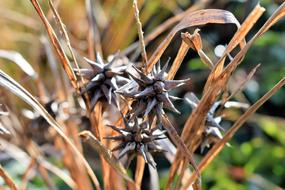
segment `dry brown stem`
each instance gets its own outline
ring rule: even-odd
[[[7,185],[9,187],[10,187],[11,190],[17,190],[17,188],[11,177],[9,175],[0,164],[0,175],[3,179]]]

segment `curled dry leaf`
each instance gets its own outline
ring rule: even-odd
[[[194,33],[192,34],[187,33],[189,32],[183,33],[182,32],[182,37],[183,41],[185,41],[190,47],[191,48],[195,51],[197,52],[201,50],[202,50],[202,42],[200,34],[199,35],[200,29],[195,29]]]
[[[211,70],[214,66],[212,62],[208,56],[206,55],[202,49],[202,42],[201,37],[199,33],[200,29],[196,29],[192,35],[187,32],[182,34],[182,38],[193,50],[197,52],[200,57],[200,58],[204,64],[205,63]]]
[[[216,63],[214,68],[208,78],[206,84],[204,88],[204,93],[208,89],[209,89],[211,85],[217,77],[223,70],[223,69],[225,58],[238,44],[242,44],[241,48],[245,47],[245,37],[253,26],[261,16],[264,13],[265,9],[258,4],[256,6],[249,15],[235,34],[227,46],[223,54],[220,59]]]
[[[224,10],[212,9],[204,9],[206,10],[201,10],[189,13],[175,26],[159,46],[152,55],[148,62],[148,66],[147,71],[150,72],[155,64],[161,57],[163,53],[170,43],[173,38],[177,32],[183,29],[190,27],[203,25],[211,23],[216,24],[235,24],[239,29],[240,25],[239,23],[233,14],[229,12]]]

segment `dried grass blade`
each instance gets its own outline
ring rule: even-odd
[[[210,86],[209,87],[205,86],[204,92],[205,92],[201,100],[201,101],[197,107],[190,116],[187,121],[185,125],[182,133],[182,137],[186,139],[190,139],[191,136],[190,130],[192,130],[196,131],[202,123],[208,111],[214,102],[221,89],[224,87],[232,73],[237,66],[239,64],[253,42],[253,40],[252,40],[247,44],[246,44],[242,50],[238,53],[227,67],[223,70],[221,74],[212,74],[214,80],[212,81]],[[212,73],[215,73],[218,69],[221,65],[218,63]],[[194,127],[195,125],[195,129],[191,129]],[[193,132],[192,136],[192,138],[194,134]],[[189,138],[189,135],[186,134],[190,134]]]
[[[101,102],[97,102],[94,109],[90,114],[91,122],[91,129],[96,138],[101,142],[102,142],[102,137],[107,135],[106,134],[105,127],[102,121],[103,121],[103,103]],[[105,189],[110,189],[110,168],[109,166],[102,155],[100,155],[101,165],[103,173],[103,181]]]
[[[11,190],[17,190],[17,188],[11,177],[9,175],[4,169],[1,164],[0,166],[0,175],[8,186],[9,186]]]
[[[163,116],[162,118],[162,122],[164,127],[167,131],[171,139],[177,147],[179,149],[182,151],[182,155],[187,159],[190,164],[191,164],[198,176],[200,175],[200,173],[191,152],[190,152],[185,144],[178,134],[177,132],[171,123],[166,116]]]
[[[204,88],[204,92],[209,89],[212,84],[215,80],[221,73],[223,70],[225,58],[239,43],[242,49],[245,45],[245,40],[244,42],[245,37],[253,26],[261,16],[264,13],[265,9],[258,4],[256,6],[246,19],[242,24],[229,43],[224,52],[222,57],[219,59],[214,68],[209,76],[205,86]]]
[[[30,177],[30,173],[34,170],[36,165],[36,161],[35,159],[31,159],[31,160],[24,173],[22,177],[21,185],[20,186],[20,190],[25,190],[27,187],[28,181]]]
[[[52,43],[60,61],[64,69],[67,74],[72,85],[75,89],[78,89],[77,79],[75,74],[66,55],[63,50],[57,37],[54,31],[44,14],[37,0],[30,0],[37,12],[45,27],[49,37]]]
[[[223,70],[223,65],[225,58],[221,58],[212,71],[204,88],[204,93],[202,98],[199,104],[195,110],[192,113],[187,120],[184,126],[182,133],[182,138],[189,147],[192,142],[196,142],[193,140],[194,136],[199,137],[203,129],[199,126],[203,126],[204,121],[205,117],[212,105],[215,101],[222,88],[224,87],[232,73],[237,66],[239,64],[253,42],[253,38],[249,43],[244,46],[241,50],[234,58],[228,66]],[[180,154],[177,152],[176,161],[180,161],[181,159]],[[172,167],[170,172],[174,173],[178,168]],[[263,8],[256,8],[262,13],[264,12]],[[243,36],[238,39],[242,40],[245,36]],[[253,18],[257,19],[259,18],[254,16]],[[244,32],[243,35],[247,35]],[[243,25],[242,27],[247,27]],[[252,21],[255,22],[255,20]]]
[[[144,158],[140,155],[138,155],[137,158],[136,168],[135,175],[135,182],[140,188],[141,186],[141,184],[142,180],[145,167],[145,162]]]
[[[57,79],[56,81],[55,79],[55,86],[57,94],[57,98],[60,100],[66,100],[67,95],[67,91],[65,85],[64,87],[63,81],[61,76],[60,71],[57,66],[57,63],[53,53],[52,48],[46,36],[41,36],[41,38],[40,39],[44,47],[47,56],[48,62],[48,63],[52,72],[53,77]]]
[[[266,22],[261,28],[251,39],[246,45],[234,58],[230,63],[219,76],[217,80],[223,81],[224,80],[228,79],[231,74],[241,62],[245,54],[255,41],[258,38],[263,34],[273,25],[277,22],[283,17],[285,16],[285,1],[274,13]]]
[[[133,0],[133,5],[134,11],[137,27],[139,39],[140,45],[140,47],[142,59],[143,64],[144,64],[143,68],[146,74],[146,70],[147,66],[146,64],[148,60],[147,57],[145,46],[144,37],[142,28],[142,24],[139,17],[139,11],[138,7],[137,0]]]
[[[61,129],[61,127],[53,118],[44,108],[34,97],[19,84],[1,70],[0,71],[0,85],[6,88],[23,100],[37,111],[40,115],[46,119],[46,120],[55,130],[65,141],[71,148],[78,157],[82,162],[86,168],[97,189],[100,189],[100,186],[96,176],[88,163],[84,157],[81,153],[77,148],[64,133]]]
[[[70,52],[75,65],[79,72],[79,74],[83,84],[84,84],[84,80],[82,76],[81,75],[78,63],[77,64],[77,60],[74,53],[73,49],[72,49],[69,37],[65,28],[65,26],[62,21],[62,20],[53,4],[52,0],[48,0],[48,2],[50,6],[56,20],[59,26],[60,30],[63,35],[65,41]]]
[[[0,9],[0,17],[1,17],[8,20],[13,21],[17,23],[27,27],[36,31],[38,31],[39,30],[38,25],[39,24],[38,21],[33,18],[26,15],[22,14],[19,12],[7,9],[2,6]]]
[[[285,16],[285,2],[283,2],[279,7],[270,17],[262,27],[256,34],[255,36],[261,36],[263,34],[272,26]]]
[[[224,57],[232,51],[237,45],[241,43],[244,44],[240,47],[243,48],[245,43],[243,43],[245,37],[248,33],[265,11],[265,8],[261,7],[259,3],[258,3],[248,16],[241,26],[235,34],[227,46],[226,50],[224,52],[222,57]]]
[[[173,63],[174,64],[172,64],[167,77],[169,79],[167,80],[172,80],[176,74],[181,65],[181,64],[189,49],[190,48],[188,44],[182,40],[179,50]],[[181,34],[183,40],[183,33],[182,35]]]
[[[42,178],[44,182],[47,186],[49,190],[57,190],[59,189],[55,186],[54,181],[52,181],[49,175],[49,174],[45,168],[41,165],[36,165],[38,166],[37,169],[42,177]]]
[[[229,96],[224,100],[222,101],[226,102],[228,101],[243,89],[247,83],[248,82],[250,81],[258,68],[259,68],[260,64],[259,64],[253,68],[247,76],[241,83],[238,88],[233,91],[230,96]]]
[[[159,60],[163,53],[170,43],[172,39],[178,31],[190,27],[212,23],[217,24],[235,24],[239,29],[240,25],[238,21],[233,14],[229,12],[224,10],[212,9],[204,9],[206,10],[201,10],[190,13],[183,18],[171,31],[160,45],[152,55],[148,63],[148,66],[147,71],[150,72],[155,63]]]
[[[39,164],[41,165],[54,174],[62,179],[69,187],[73,189],[75,187],[76,187],[74,180],[61,169],[47,161],[48,160],[42,159],[40,161],[39,159]]]
[[[40,100],[44,101],[47,100],[46,92],[45,91],[42,81],[39,79],[38,74],[33,68],[31,64],[19,53],[15,51],[1,50],[0,51],[0,57],[5,58],[14,62],[18,66],[22,69],[22,71],[32,78],[35,81],[38,88],[38,94],[40,98]]]
[[[87,131],[84,131],[79,134],[81,138],[93,147],[98,153],[104,157],[104,158],[115,170],[120,175],[126,180],[130,183],[131,183],[134,188],[138,188],[134,181],[129,177],[126,170],[122,164],[118,161],[111,151],[106,148],[102,143],[102,142],[97,139],[91,132]]]
[[[86,8],[87,15],[89,24],[88,27],[89,27],[88,32],[88,47],[89,55],[92,60],[96,59],[95,55],[95,51],[101,54],[102,56],[102,47],[100,38],[100,34],[99,29],[97,25],[96,20],[94,13],[94,0],[85,0]]]
[[[13,51],[4,50],[0,50],[0,57],[11,60],[12,61],[18,65],[26,74],[34,79],[35,79],[39,76],[38,75],[31,65],[28,62],[20,53]]]
[[[285,77],[279,81],[276,85],[261,98],[246,111],[234,124],[226,133],[223,138],[223,139],[216,143],[202,160],[199,165],[198,167],[200,171],[203,171],[211,162],[218,154],[223,148],[226,144],[233,136],[236,132],[256,111],[260,106],[261,106],[272,96],[285,85]],[[191,177],[187,181],[187,185],[186,183],[183,189],[185,189],[186,190],[193,182],[197,176],[197,174],[193,173]]]

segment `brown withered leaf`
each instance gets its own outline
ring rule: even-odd
[[[227,46],[223,54],[220,59],[216,63],[214,68],[208,78],[206,84],[204,88],[204,93],[208,89],[209,89],[212,84],[215,80],[218,75],[223,71],[225,58],[237,45],[241,43],[242,44],[241,48],[243,48],[245,44],[245,40],[244,42],[245,37],[253,26],[263,13],[266,10],[258,4],[256,6],[246,19],[242,24],[241,26],[235,34]]]
[[[177,149],[182,151],[181,153],[182,155],[180,156],[184,156],[186,159],[191,165],[194,168],[195,172],[193,173],[197,173],[197,176],[200,176],[200,172],[197,167],[196,161],[195,161],[191,152],[187,148],[185,144],[181,138],[178,134],[176,130],[166,116],[163,116],[162,119],[163,119],[162,122],[164,127],[167,131],[171,139],[177,147]],[[198,183],[202,182],[201,181],[199,178]]]
[[[229,43],[232,44],[229,48],[234,48],[238,43],[243,44],[241,50],[237,56],[231,61],[230,66],[233,62],[237,63],[233,65],[231,71],[226,71],[222,77],[221,73],[225,70],[223,70],[223,64],[226,57],[222,57],[215,66],[211,73],[205,86],[203,96],[199,104],[189,117],[186,122],[182,134],[182,138],[187,144],[189,147],[191,144],[191,142],[196,142],[193,140],[194,136],[198,138],[201,135],[202,131],[201,127],[205,119],[206,115],[218,96],[221,91],[227,82],[232,73],[247,51],[251,44],[246,44],[244,47],[243,41],[247,32],[251,29],[247,27],[248,23],[246,22],[247,25],[242,24],[241,29],[237,31],[237,37],[233,39],[238,39],[236,43]],[[252,20],[255,24],[256,20],[261,16],[265,9],[257,5],[255,9],[253,10],[254,14],[250,14],[246,20]],[[176,157],[176,161],[179,162],[181,158],[179,150]],[[176,167],[172,167],[170,173],[175,175]]]
[[[235,67],[230,67],[233,69],[229,69],[226,71],[224,70],[221,75],[217,75],[219,76],[219,80],[214,80],[215,83],[212,83],[210,87],[207,90],[207,86],[205,86],[205,90],[202,98],[200,103],[197,108],[196,108],[188,119],[184,127],[184,129],[182,133],[182,137],[186,139],[190,138],[188,134],[194,125],[197,129],[201,125],[208,111],[211,107],[212,105],[215,101],[222,88],[224,87],[235,68],[236,68],[237,64],[241,62],[242,58],[245,54],[249,48],[251,44],[246,44],[242,49],[237,56],[234,57],[234,58],[229,65],[235,65]],[[218,68],[222,65],[218,64],[215,68]],[[214,69],[214,71],[212,72],[214,72],[218,71]],[[259,11],[263,12],[263,9]],[[250,18],[253,15],[249,15]],[[194,128],[193,131],[197,131]],[[244,35],[243,38],[245,37]]]
[[[186,32],[183,37],[184,37],[183,39],[193,50],[197,52],[202,62],[207,65],[211,70],[214,66],[212,62],[209,57],[205,54],[202,48],[202,41],[201,37],[199,33],[200,29],[196,28],[193,34],[190,34]]]
[[[199,35],[200,29],[197,28],[197,30],[196,28],[193,34],[185,33],[184,36],[183,40],[195,51],[197,52],[202,49],[202,40],[200,34]]]
[[[228,11],[215,9],[204,9],[206,10],[201,10],[190,13],[181,20],[171,31],[155,51],[152,55],[150,59],[149,59],[147,71],[150,72],[155,64],[160,58],[165,50],[168,46],[173,38],[177,32],[183,29],[190,27],[203,25],[211,23],[216,24],[235,24],[239,29],[240,25],[234,15]]]
[[[204,91],[207,93],[204,93],[202,100],[198,107],[200,106],[200,111],[199,108],[195,109],[194,112],[199,113],[203,113],[202,110],[206,111],[204,107],[210,104],[212,99],[212,101],[214,101],[220,90],[222,89],[225,84],[226,84],[232,73],[241,62],[244,56],[248,50],[252,45],[258,37],[259,37],[265,32],[274,24],[280,20],[285,14],[285,1],[274,13],[266,22],[262,27],[254,36],[240,51],[233,59],[229,64],[222,72],[220,75],[216,76],[217,77],[214,83],[212,83],[211,88],[210,90]],[[202,121],[194,119],[193,113],[192,112],[191,118],[193,116],[193,122],[191,126],[188,126],[188,130],[193,127],[195,122],[198,121]],[[190,136],[185,133],[184,137],[187,139],[191,138],[191,134]],[[261,12],[265,12],[263,8],[255,8],[255,10],[257,9]],[[249,17],[255,18],[257,19],[254,14],[253,16],[252,13]],[[194,117],[200,118],[197,115]],[[217,94],[217,95],[213,96],[216,92]],[[201,102],[204,100],[206,102]],[[256,6],[259,7],[259,5]],[[261,15],[261,13],[258,14]],[[255,22],[255,20],[252,21]]]

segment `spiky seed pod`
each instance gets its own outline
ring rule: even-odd
[[[87,92],[90,96],[91,103],[90,104],[92,110],[100,98],[104,97],[108,103],[119,107],[119,102],[118,98],[114,92],[122,85],[129,81],[128,79],[122,76],[126,70],[125,60],[120,60],[118,55],[113,56],[110,62],[106,63],[106,65],[98,52],[96,56],[97,60],[93,61],[86,58],[85,59],[91,67],[90,69],[78,69],[80,70],[75,69],[77,75],[81,74],[87,81],[85,88],[81,92],[82,94]]]
[[[135,100],[132,111],[133,117],[140,116],[146,116],[151,113],[155,113],[161,122],[161,115],[164,114],[164,108],[172,111],[178,113],[180,113],[175,107],[172,102],[172,100],[176,100],[180,98],[169,95],[169,92],[173,89],[183,85],[190,80],[189,78],[184,80],[166,80],[166,70],[168,66],[169,61],[163,66],[162,70],[159,63],[155,66],[150,74],[146,75],[140,70],[134,66],[134,68],[137,74],[129,73],[130,77],[134,80],[125,85],[117,91],[117,92],[125,97],[129,97]]]
[[[207,125],[206,124],[205,129],[202,135],[202,142],[200,148],[201,152],[203,152],[206,147],[209,148],[211,144],[213,144],[217,142],[219,140],[223,138],[221,131],[221,129],[224,130],[221,127],[219,128],[209,125]],[[216,121],[215,122],[219,125],[220,120],[221,121],[220,117],[215,118]]]
[[[128,154],[137,153],[141,154],[146,162],[155,168],[156,164],[151,154],[153,152],[162,152],[163,150],[158,143],[157,140],[166,138],[163,131],[157,134],[157,128],[151,129],[149,124],[147,121],[141,122],[137,117],[132,120],[128,120],[124,117],[124,122],[125,128],[120,128],[111,125],[107,125],[120,134],[121,135],[115,136],[106,137],[106,139],[118,141],[121,142],[111,150],[114,151],[121,150],[118,156],[120,160],[124,156]]]
[[[220,126],[221,118],[222,117],[215,117],[215,112],[220,105],[220,102],[215,102],[207,114],[205,123],[205,127],[204,131],[202,135],[202,141],[200,147],[202,153],[206,147],[210,147],[210,145],[216,142],[223,137],[220,130],[225,130]],[[190,105],[193,108],[191,109],[195,109],[197,106],[199,102],[199,100],[194,93],[190,93],[190,94],[186,100]]]
[[[225,103],[224,102],[223,106],[221,101],[216,101],[210,109],[206,116],[205,129],[202,135],[201,151],[202,153],[206,147],[210,147],[211,144],[215,143],[219,140],[223,138],[221,131],[225,130],[221,127],[220,123],[222,120],[222,116],[217,116],[216,111],[217,113],[218,108],[222,106],[224,108],[236,107],[237,108],[246,108],[249,106],[246,104],[237,102],[229,101]],[[199,100],[194,93],[190,93],[189,98],[186,98],[186,101],[191,105],[192,109],[196,108],[199,102]]]
[[[40,115],[36,112],[33,112],[29,110],[22,110],[22,114],[26,117],[30,119],[31,119],[31,121],[28,125],[26,130],[25,130],[27,137],[32,139],[38,143],[36,144],[42,145],[48,143],[50,143],[52,138],[51,133],[48,132],[50,124]],[[60,110],[61,104],[65,104],[63,103],[59,103],[55,100],[51,100],[44,105],[44,107],[50,115],[54,118],[60,117],[60,119],[69,119],[65,117],[67,116],[62,117],[62,110]]]

